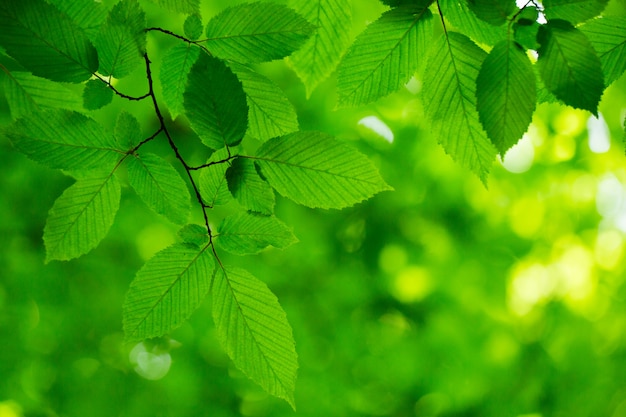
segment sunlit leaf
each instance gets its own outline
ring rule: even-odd
[[[591,21],[580,27],[580,29],[588,38],[599,57],[602,65],[606,86],[608,86],[620,77],[626,70],[626,17],[622,16],[605,16],[601,19],[596,19]]]
[[[201,226],[197,224],[190,224],[186,225],[178,231],[178,235],[184,243],[193,245],[199,247],[208,243],[209,237],[207,231],[206,226]]]
[[[297,239],[289,228],[274,216],[263,216],[245,212],[226,217],[222,222],[218,228],[219,237],[216,241],[220,248],[238,255],[255,254],[265,249],[270,245],[281,249],[296,243]]]
[[[94,79],[87,82],[83,91],[83,103],[85,109],[90,110],[96,110],[105,106],[111,102],[113,97],[113,92],[106,84],[99,80]]]
[[[592,18],[600,14],[608,4],[609,0],[543,0],[544,12],[548,20],[561,19],[566,20],[574,24],[580,23]]]
[[[230,162],[225,162],[229,156],[227,148],[223,148],[213,153],[208,160],[206,164],[213,164],[203,168],[199,177],[198,184],[204,202],[210,207],[226,204],[232,201],[233,197],[228,188],[228,184],[226,178],[226,171],[230,166]]]
[[[268,215],[273,213],[275,198],[273,191],[269,184],[260,177],[253,162],[250,159],[236,158],[226,172],[226,177],[228,184],[228,188],[235,199],[245,208],[252,211]]]
[[[509,16],[513,14],[517,9],[515,0],[468,0],[469,9],[480,19],[492,25],[498,26],[504,24]]]
[[[163,94],[163,98],[168,107],[170,114],[173,119],[177,118],[184,110],[184,94],[187,83],[190,70],[199,57],[200,51],[198,47],[186,44],[178,44],[168,50],[162,60],[160,73],[160,78]]]
[[[444,17],[456,28],[464,34],[477,42],[489,45],[493,45],[506,38],[507,34],[507,25],[495,26],[480,19],[471,11],[467,0],[439,0],[438,4],[440,5]]]

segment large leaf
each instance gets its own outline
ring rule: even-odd
[[[610,16],[605,16],[601,19],[596,19],[591,21],[580,27],[580,30],[587,36],[600,59],[604,75],[606,87],[622,75],[626,69],[626,17]]]
[[[565,20],[550,21],[540,28],[538,39],[541,45],[538,51],[538,65],[544,84],[557,98],[570,106],[591,111],[593,114],[597,114],[597,107],[603,92],[604,87],[601,63],[591,44],[584,34]]]
[[[46,262],[53,260],[68,260],[81,256],[96,247],[109,231],[119,207],[120,197],[120,186],[115,176],[111,174],[106,177],[100,178],[81,179],[68,188],[64,192],[55,202],[49,213],[44,232],[43,238],[46,249]]]
[[[285,314],[278,301],[265,284],[242,268],[217,268],[211,292],[213,315],[216,326],[218,339],[234,363],[241,371],[271,394],[284,399],[295,409],[294,392],[298,363],[292,331]]]
[[[223,148],[213,153],[208,160],[207,164],[214,163],[202,169],[198,180],[198,186],[204,202],[210,207],[229,203],[233,198],[228,188],[228,184],[226,178],[226,171],[230,166],[230,162],[219,162],[226,161],[229,156],[227,148]]]
[[[435,44],[425,72],[423,91],[423,97],[426,107],[425,111],[431,121],[430,130],[434,136],[454,159],[474,172],[485,182],[496,152],[481,125],[476,107],[475,89],[479,70],[486,53],[464,35],[449,31],[447,35],[442,35]]]
[[[323,81],[334,71],[350,40],[351,6],[349,0],[292,0],[290,5],[317,28],[311,37],[302,47],[290,56],[289,62],[306,87],[307,98],[309,97],[318,84]]]
[[[184,111],[184,94],[190,70],[198,58],[200,53],[200,49],[194,45],[182,44],[178,44],[168,50],[163,58],[160,73],[160,80],[163,94],[163,98],[168,107],[171,117],[174,119]]]
[[[82,107],[82,99],[75,93],[61,84],[43,78],[37,77],[27,72],[16,72],[7,72],[2,82],[6,99],[9,105],[12,117],[15,119],[35,111],[56,108],[63,108],[73,110],[80,110]]]
[[[536,97],[535,74],[531,63],[522,48],[512,41],[503,41],[495,46],[483,62],[478,75],[476,91],[477,104],[480,120],[490,139],[502,155],[520,139],[530,124],[536,103]]]
[[[471,10],[479,19],[496,26],[504,24],[509,16],[513,14],[517,9],[515,0],[468,0],[468,5]]]
[[[226,217],[222,222],[218,228],[219,237],[216,241],[219,247],[225,250],[238,255],[255,254],[265,249],[270,245],[281,249],[296,243],[297,239],[289,228],[274,216],[263,216],[245,212]]]
[[[123,308],[123,326],[127,341],[133,341],[162,336],[170,332],[185,322],[197,308],[209,292],[214,271],[214,258],[207,246],[200,248],[194,245],[175,244],[159,252],[140,269],[127,292]]]
[[[35,161],[50,167],[70,170],[89,169],[109,169],[122,158],[122,152],[116,149],[117,145],[112,135],[105,131],[103,127],[94,120],[82,114],[66,110],[56,109],[30,114],[17,120],[11,125],[5,129],[5,133],[17,149]]]
[[[98,67],[98,57],[95,49],[82,30],[66,15],[51,5],[42,0],[22,0],[18,1],[0,1],[0,43],[13,58],[35,75],[47,78],[54,81],[81,82],[91,77]]]
[[[101,25],[105,22],[107,15],[107,9],[101,2],[89,0],[48,0],[48,2],[64,13],[69,16],[72,21],[84,30],[87,35],[92,39],[96,37]]]
[[[212,53],[222,58],[235,60],[241,62],[261,62],[284,58],[303,45],[313,32],[315,28],[301,16],[286,6],[270,2],[257,2],[237,5],[227,8],[209,21],[206,31],[207,40],[205,45]]]
[[[253,162],[250,160],[242,158],[236,158],[226,172],[226,177],[230,192],[241,205],[248,210],[267,215],[272,214],[275,203],[275,198],[274,193],[269,184],[260,177]]]
[[[102,26],[96,42],[100,61],[99,72],[105,75],[111,75],[117,78],[121,78],[131,73],[135,68],[141,64],[146,45],[146,17],[137,0],[122,0],[114,6],[109,13],[106,23]]]
[[[137,157],[128,158],[128,179],[130,184],[136,192],[148,206],[157,213],[164,216],[174,223],[183,224],[187,222],[190,210],[190,195],[186,184],[172,165],[157,155],[148,153]]]
[[[247,128],[247,121],[248,107],[246,103],[246,97],[241,83],[223,61],[202,53],[190,70],[186,90],[184,94],[184,103],[185,113],[189,120],[192,128],[197,133],[204,144],[213,149],[219,149],[227,145],[231,146],[236,145],[242,140]]]
[[[376,21],[368,26],[364,32],[359,35],[344,57],[339,65],[337,81],[338,106],[355,106],[368,103],[397,90],[401,85],[405,84],[416,71],[420,63],[419,57],[424,56],[432,36],[432,13],[424,6],[419,7],[403,6],[386,12]]]
[[[281,89],[270,80],[262,75],[241,64],[230,62],[230,67],[241,82],[246,96],[249,109],[248,118],[248,134],[262,141],[298,130],[298,122],[295,110]]]
[[[280,194],[291,199],[297,203],[310,207],[331,208],[344,208],[369,198],[379,192],[392,189],[384,181],[373,164],[363,155],[354,149],[326,134],[318,132],[298,132],[272,139],[259,147],[255,160],[265,178]]]
[[[481,44],[493,45],[506,38],[507,34],[507,25],[495,26],[479,18],[470,9],[468,0],[439,0],[438,4],[440,5],[443,16],[455,27],[460,31]]]
[[[600,14],[608,4],[609,0],[543,0],[544,12],[546,16],[549,20],[560,19],[566,20],[574,24],[582,22],[592,18]]]

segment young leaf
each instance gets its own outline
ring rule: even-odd
[[[199,13],[200,7],[200,0],[156,0],[158,4],[162,7],[174,12],[185,14],[190,14]]]
[[[294,392],[298,363],[292,331],[284,312],[275,296],[266,285],[248,272],[238,267],[217,268],[211,292],[213,313],[218,339],[234,363],[241,371],[271,394],[284,399],[295,409]]]
[[[584,34],[565,20],[550,21],[541,27],[539,33],[539,42],[541,46],[539,50],[538,66],[545,86],[560,100],[573,107],[588,110],[595,115],[597,114],[597,107],[603,92],[604,87],[601,63],[591,44]]]
[[[605,85],[608,86],[620,77],[626,69],[626,17],[622,16],[605,16],[601,19],[596,19],[591,21],[580,27],[580,29],[588,38],[600,59],[605,79]]]
[[[241,83],[223,61],[206,54],[201,54],[190,70],[186,90],[184,94],[184,103],[185,113],[193,130],[197,133],[204,144],[213,149],[220,149],[226,145],[233,146],[240,143],[247,129],[247,121],[248,108],[246,102],[246,97]]]
[[[203,30],[203,26],[202,21],[200,15],[196,14],[190,14],[186,19],[184,23],[184,31],[185,35],[188,39],[195,40],[199,38],[202,34]]]
[[[298,130],[298,122],[295,110],[280,88],[267,78],[260,74],[241,64],[230,62],[230,67],[241,82],[246,96],[249,109],[248,118],[248,134],[262,141]]]
[[[511,41],[502,41],[495,46],[483,62],[478,75],[476,91],[477,107],[481,123],[492,142],[502,155],[520,139],[530,124],[536,103],[536,97],[535,74],[531,63],[523,50],[515,43]]]
[[[505,23],[508,17],[514,13],[517,9],[515,0],[469,0],[468,3],[470,9],[478,18],[494,26],[499,26]]]
[[[42,0],[0,1],[0,45],[4,47],[8,53],[33,74],[55,81],[72,82],[77,83],[88,79],[98,69],[98,57],[95,49],[82,30],[66,15],[51,5]]]
[[[46,262],[53,260],[69,260],[80,256],[95,248],[106,235],[112,225],[119,206],[121,192],[119,183],[114,175],[111,174],[103,178],[81,179],[68,188],[64,192],[55,202],[49,213],[44,232],[43,238],[46,249]]]
[[[338,106],[345,107],[366,104],[397,90],[400,86],[406,83],[419,67],[418,57],[424,56],[432,36],[432,13],[424,6],[418,7],[404,6],[387,11],[376,21],[368,26],[364,32],[359,35],[342,60],[338,68],[337,84]]]
[[[16,71],[14,72],[7,72],[1,84],[4,90],[5,96],[11,112],[13,120],[32,112],[55,108],[63,108],[71,110],[82,110],[82,99],[75,93],[61,84],[23,72]]]
[[[548,20],[563,19],[575,24],[583,22],[600,14],[608,4],[609,0],[543,0],[544,12]]]
[[[112,135],[105,131],[103,127],[94,120],[82,114],[66,110],[55,109],[30,114],[17,120],[5,129],[5,134],[17,149],[35,161],[50,167],[69,170],[110,169],[121,159],[122,152],[117,149],[117,145]]]
[[[163,98],[168,107],[171,117],[174,119],[184,111],[184,94],[190,70],[200,55],[200,49],[196,46],[185,44],[178,44],[168,50],[163,58],[160,73],[160,78],[163,94]]]
[[[306,88],[307,99],[317,86],[323,81],[334,71],[350,40],[351,7],[349,0],[292,0],[290,4],[294,9],[314,25],[317,29],[304,45],[289,57],[289,62],[298,76],[303,82]]]
[[[226,172],[226,178],[228,183],[228,187],[231,193],[244,208],[262,214],[269,215],[273,213],[275,198],[273,191],[269,184],[262,179],[257,172],[254,164],[251,160],[242,158],[236,158]]]
[[[113,97],[113,91],[103,82],[97,79],[92,79],[87,82],[83,91],[83,96],[84,108],[88,110],[96,110],[105,106],[111,102]]]
[[[274,216],[262,216],[251,213],[244,212],[226,217],[222,222],[218,228],[219,237],[216,241],[219,247],[234,254],[240,255],[255,254],[265,249],[270,245],[280,249],[286,248],[298,241],[289,228]]]
[[[123,327],[127,341],[133,341],[162,336],[170,332],[185,322],[201,303],[210,290],[212,276],[214,272],[214,258],[207,246],[200,248],[196,246],[183,244],[175,244],[159,252],[140,269],[127,292],[123,308]]]
[[[178,235],[184,243],[199,247],[208,243],[209,237],[205,226],[201,226],[197,224],[188,224],[179,230]]]
[[[432,133],[442,145],[446,152],[461,164],[472,170],[485,184],[487,176],[496,154],[496,150],[491,143],[481,125],[476,107],[476,80],[481,65],[486,53],[464,35],[449,31],[447,35],[442,35],[435,44],[428,63],[423,82],[423,98],[426,105],[426,113],[431,121],[430,128]]]
[[[438,4],[440,5],[443,16],[455,27],[461,32],[478,42],[489,45],[493,45],[507,38],[507,25],[495,26],[480,19],[471,11],[467,0],[439,0]]]
[[[206,47],[216,56],[241,62],[264,62],[283,58],[300,48],[316,29],[301,16],[286,6],[270,2],[255,2],[242,4],[229,7],[210,20],[207,26],[206,33],[207,38]]]
[[[260,168],[263,175],[275,190],[299,204],[314,208],[341,208],[348,207],[371,197],[379,192],[392,189],[384,181],[373,164],[363,155],[354,149],[326,134],[319,132],[298,132],[272,139],[264,144],[258,149],[255,161]]]
[[[164,216],[176,224],[183,224],[187,222],[190,210],[190,195],[186,184],[172,165],[157,155],[148,153],[137,157],[128,158],[128,181],[135,191],[149,207],[157,213]]]
[[[99,72],[105,75],[110,75],[117,78],[121,78],[131,73],[142,61],[142,56],[145,51],[146,43],[146,35],[144,30],[146,26],[146,19],[144,11],[136,0],[122,0],[114,6],[109,13],[106,23],[102,26],[96,42],[100,61]]]
[[[129,150],[138,145],[143,140],[141,128],[138,120],[132,115],[123,109],[118,115],[115,128],[114,134],[119,147],[122,149]]]
[[[198,181],[199,189],[204,201],[209,207],[213,207],[217,205],[223,205],[229,203],[233,198],[228,188],[228,184],[226,180],[226,171],[230,166],[230,162],[216,163],[214,162],[225,161],[229,156],[227,148],[222,148],[211,155],[206,163],[215,163],[202,169]]]

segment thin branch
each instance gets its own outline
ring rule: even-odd
[[[213,161],[199,166],[193,167],[187,167],[191,170],[198,170],[209,167],[215,165],[226,163],[239,156],[240,155],[232,155],[231,157],[230,153],[230,149],[229,151],[228,149],[229,155],[227,158],[217,161]]]
[[[183,41],[190,45],[194,45],[199,47],[204,50],[207,54],[212,55],[210,51],[203,45],[199,44],[205,40],[201,40],[203,41],[198,40],[194,41],[187,38],[183,36],[177,34],[169,30],[157,27],[145,28],[145,32],[153,31],[163,33]]]
[[[140,101],[149,97],[151,93],[147,93],[141,96],[137,97],[127,95],[123,93],[122,93],[113,86],[109,80],[107,80],[103,77],[95,73],[93,75],[108,86],[115,94],[119,96],[128,100],[135,101]]]

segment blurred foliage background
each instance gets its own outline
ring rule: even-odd
[[[626,416],[626,248],[626,176],[623,120],[626,113],[626,76],[607,89],[601,104],[599,121],[586,112],[555,105],[541,105],[525,138],[493,168],[487,190],[474,175],[455,164],[429,136],[416,78],[401,91],[365,108],[335,111],[334,78],[327,80],[307,101],[304,88],[285,62],[263,65],[260,69],[281,86],[297,108],[302,128],[329,132],[361,149],[378,165],[384,178],[396,189],[350,209],[339,211],[310,210],[278,197],[277,216],[293,227],[301,243],[283,251],[272,250],[255,257],[227,257],[227,262],[243,264],[275,291],[293,327],[300,364],[296,398],[299,416],[468,416],[519,417]],[[5,138],[0,138],[0,234],[2,241],[0,259],[0,417],[294,416],[287,404],[268,396],[234,368],[214,337],[209,302],[204,303],[191,320],[158,346],[124,344],[121,328],[121,305],[131,279],[148,257],[175,241],[176,227],[149,211],[128,188],[123,193],[121,210],[108,237],[95,251],[75,261],[44,264],[42,233],[48,209],[72,179],[37,165],[13,150]],[[149,106],[115,98],[112,104],[92,116],[111,126],[122,105],[140,118],[148,135],[156,125]],[[192,161],[206,158],[184,121],[172,125],[176,139]],[[377,1],[355,2],[353,36],[385,9]],[[184,16],[165,15],[144,1],[150,24],[182,33]],[[177,41],[151,32],[147,49],[157,66],[163,51]],[[127,94],[145,93],[145,75],[141,70],[116,86]],[[233,1],[203,2],[204,21]],[[1,124],[11,121],[7,102],[0,102]],[[622,1],[611,1],[610,11],[625,14]],[[215,211],[215,222],[227,211]]]

